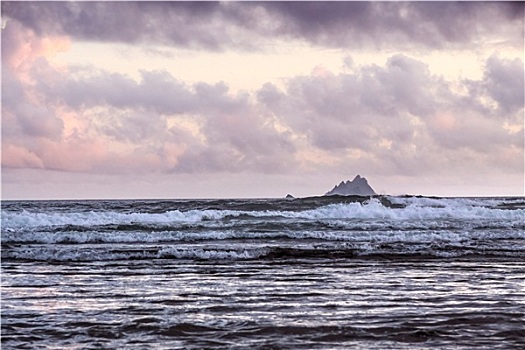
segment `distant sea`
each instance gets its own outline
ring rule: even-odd
[[[408,349],[525,349],[525,198],[436,198],[408,196],[347,197],[334,196],[293,199],[147,200],[93,201],[3,201],[1,209],[1,270],[2,274],[1,335],[2,349]]]

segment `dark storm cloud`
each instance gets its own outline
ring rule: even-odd
[[[263,44],[265,40],[294,38],[321,45],[334,46],[383,48],[414,45],[432,48],[438,48],[458,44],[468,44],[485,34],[504,33],[506,26],[523,25],[523,2],[303,2],[2,2],[3,15],[19,21],[39,34],[57,34],[68,35],[79,40],[161,44],[216,50],[232,47],[254,49]]]
[[[220,44],[220,39],[217,32],[206,32],[206,29],[211,29],[210,22],[219,7],[219,3],[213,2],[41,2],[27,2],[23,3],[9,2],[2,2],[3,14],[20,22],[40,35],[68,35],[74,38],[87,41],[120,42],[132,43],[145,42],[191,46],[195,44],[214,48]]]
[[[295,2],[277,2],[267,4],[267,8],[279,18],[280,30],[283,34],[330,46],[339,46],[385,48],[414,45],[431,48],[440,48],[460,44],[465,45],[487,33],[497,33],[512,22],[523,23],[523,4],[509,3],[445,2],[332,2],[328,3],[316,2],[299,3]]]

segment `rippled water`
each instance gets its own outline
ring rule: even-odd
[[[525,347],[525,246],[523,198],[480,199],[446,199],[394,197],[373,199],[332,197],[304,199],[292,201],[274,200],[166,201],[2,202],[2,349],[72,349],[129,348],[201,349],[212,348],[245,349],[339,349],[356,348],[399,349],[452,348],[515,349]]]

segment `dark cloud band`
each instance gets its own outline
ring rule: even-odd
[[[231,48],[257,49],[264,41],[276,38],[302,40],[324,46],[369,47],[382,48],[410,44],[428,48],[440,48],[452,45],[465,45],[488,33],[494,35],[505,34],[508,26],[523,26],[524,2],[518,2],[10,2],[2,2],[2,15],[18,21],[39,34],[53,34],[68,35],[79,40],[133,43],[147,43],[215,50]]]

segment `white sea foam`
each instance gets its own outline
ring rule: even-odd
[[[392,197],[388,199],[397,204],[403,204],[405,208],[392,208],[383,206],[380,201],[374,198],[362,204],[358,203],[333,204],[305,211],[283,211],[277,210],[255,211],[223,210],[194,210],[184,211],[174,210],[161,213],[124,213],[112,211],[99,212],[36,213],[27,211],[15,212],[8,212],[2,211],[2,228],[3,232],[17,231],[23,229],[63,226],[78,226],[85,227],[109,225],[130,225],[134,224],[158,226],[164,226],[202,224],[206,226],[223,225],[225,219],[237,219],[241,220],[247,216],[257,218],[284,218],[304,220],[349,220],[353,219],[368,220],[382,220],[398,222],[403,221],[407,222],[453,220],[494,220],[504,221],[514,225],[523,225],[525,217],[525,209],[506,210],[487,206],[487,203],[469,199],[452,199],[408,198]]]
[[[100,212],[58,213],[32,213],[27,211],[17,212],[2,212],[2,224],[3,228],[8,229],[21,228],[63,226],[69,225],[80,226],[96,226],[116,224],[165,224],[178,223],[187,224],[196,223],[204,221],[219,220],[227,216],[238,216],[243,212],[224,210],[192,210],[185,212],[175,210],[161,213],[136,213]]]
[[[487,241],[465,240],[450,236],[449,239],[437,240],[430,239],[411,242],[407,240],[403,241],[394,240],[368,240],[349,242],[300,243],[288,242],[274,242],[269,245],[263,244],[255,244],[235,243],[227,245],[215,244],[169,244],[164,246],[145,244],[138,247],[134,244],[122,244],[118,246],[108,245],[44,245],[24,247],[16,247],[2,252],[2,259],[13,259],[47,261],[98,261],[140,259],[154,260],[158,259],[237,260],[256,259],[263,258],[275,251],[312,257],[321,256],[331,256],[332,253],[350,256],[391,255],[426,255],[440,257],[453,257],[477,254],[498,256],[519,257],[525,255],[525,247],[517,245],[513,246],[499,240],[495,242]]]
[[[2,258],[45,261],[94,261],[117,260],[140,259],[192,259],[215,260],[235,260],[256,259],[268,253],[269,249],[263,247],[251,246],[239,246],[236,248],[226,248],[228,247],[210,245],[206,246],[199,245],[195,246],[191,245],[169,245],[165,246],[151,245],[142,246],[141,249],[137,249],[136,245],[120,244],[116,250],[114,246],[106,245],[88,245],[45,245],[22,248],[16,248],[2,253]]]
[[[63,232],[35,231],[13,232],[3,232],[2,239],[4,243],[29,243],[52,244],[72,244],[76,243],[81,244],[104,243],[152,243],[175,242],[198,241],[206,240],[249,239],[282,237],[284,234],[273,232],[268,233],[262,232],[251,232],[231,230],[217,230],[195,231],[188,230],[180,231],[179,230],[151,232],[147,231],[106,231],[102,232],[94,230],[86,232],[77,232],[73,231]]]
[[[280,239],[329,241],[336,242],[358,242],[391,243],[395,242],[414,243],[445,242],[454,242],[458,243],[503,240],[525,240],[525,229],[504,229],[500,228],[492,229],[427,229],[423,228],[409,229],[403,229],[379,226],[373,229],[362,227],[357,228],[348,226],[352,229],[283,230],[255,232],[249,229],[243,230],[178,230],[151,232],[147,231],[108,231],[100,232],[95,230],[84,232],[54,232],[44,231],[4,232],[2,236],[3,243],[26,244],[93,244],[122,243],[120,244],[191,242],[202,241],[246,240],[265,240]]]
[[[398,220],[421,220],[456,219],[461,220],[484,219],[499,219],[522,220],[525,218],[525,209],[512,210],[497,209],[480,205],[479,203],[460,200],[449,201],[445,200],[435,200],[427,198],[420,199],[415,200],[411,199],[407,200],[401,199],[394,203],[407,205],[403,208],[391,208],[383,206],[378,199],[374,198],[362,204],[358,203],[340,204],[334,204],[319,208],[314,210],[303,212],[304,217],[308,218],[319,219],[329,218],[338,219],[375,219]]]
[[[148,259],[155,258],[155,255],[145,251],[121,252],[114,252],[110,250],[94,249],[85,247],[79,248],[74,246],[70,247],[48,247],[32,247],[29,249],[17,249],[2,253],[3,258],[44,261],[94,261],[117,260],[140,259]]]
[[[200,248],[185,249],[176,247],[166,247],[158,251],[157,258],[166,258],[189,259],[221,260],[236,260],[253,259],[258,258],[268,253],[267,249],[260,248],[231,250],[224,250]]]

